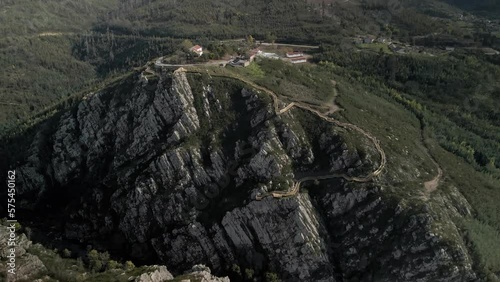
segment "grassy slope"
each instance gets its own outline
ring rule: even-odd
[[[366,128],[379,138],[388,156],[388,166],[385,177],[389,181],[387,185],[392,188],[394,193],[406,199],[418,200],[418,196],[423,193],[423,182],[431,179],[436,175],[436,170],[424,149],[421,140],[420,123],[416,117],[378,89],[371,89],[338,77],[340,95],[337,100],[341,107],[347,109],[341,114],[352,122]],[[500,262],[496,246],[500,246],[500,208],[498,204],[500,197],[500,180],[477,171],[462,159],[447,151],[438,145],[436,140],[430,138],[430,151],[444,170],[445,176],[438,189],[444,194],[451,187],[457,187],[473,207],[475,211],[474,217],[468,218],[463,222],[459,222],[466,233],[466,237],[471,243],[471,248],[475,250],[479,256],[480,264],[476,267],[481,268],[486,265],[485,272],[491,274],[500,271]],[[415,169],[421,170],[422,175],[413,181],[402,179],[402,175],[415,173]],[[429,131],[425,132],[426,139]]]
[[[377,93],[377,89],[370,89],[368,93],[361,91],[340,91],[339,103],[344,107],[351,110],[345,112],[346,116],[356,124],[363,125],[374,133],[380,138],[389,157],[387,173],[397,175],[397,171],[408,169],[420,168],[430,173],[419,180],[424,181],[432,179],[436,172],[433,165],[422,147],[420,135],[420,124],[413,114],[397,106],[391,98],[382,100],[372,95]],[[468,238],[479,255],[480,263],[487,266],[486,272],[499,272],[500,264],[498,260],[498,252],[493,252],[486,245],[496,246],[500,245],[500,210],[498,203],[500,196],[500,181],[484,173],[476,171],[470,164],[439,146],[436,140],[431,138],[430,152],[437,160],[443,169],[445,176],[438,189],[446,194],[448,187],[457,187],[473,207],[475,211],[474,217],[466,219],[462,226],[467,233]],[[399,187],[396,181],[389,184],[395,188],[394,192],[406,198],[410,198],[422,192],[422,184],[414,182],[413,184],[403,181]],[[393,137],[389,140],[383,137],[389,129]],[[409,159],[418,160],[420,155],[421,160],[408,165]],[[427,139],[429,131],[425,131]],[[349,95],[342,97],[342,93]],[[351,88],[356,89],[351,83]],[[400,108],[398,111],[393,108]],[[406,155],[408,151],[410,156]]]
[[[499,251],[500,247],[500,208],[498,204],[500,197],[500,180],[496,179],[477,171],[461,158],[456,156],[439,146],[434,140],[431,149],[432,154],[437,158],[445,173],[444,186],[457,186],[462,194],[463,194],[474,209],[474,216],[466,219],[460,223],[465,237],[469,242],[469,247],[476,252],[477,267],[487,273],[489,273],[489,281],[497,281],[491,273],[500,273],[500,267]]]

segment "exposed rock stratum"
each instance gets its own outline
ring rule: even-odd
[[[39,210],[57,217],[64,223],[60,230],[63,238],[96,245],[133,260],[165,264],[172,273],[182,273],[197,264],[208,265],[215,274],[226,274],[233,265],[259,273],[276,272],[285,281],[469,281],[475,279],[471,258],[452,219],[471,213],[468,203],[457,191],[430,203],[414,204],[385,192],[388,187],[377,182],[354,183],[339,179],[304,184],[305,190],[297,196],[279,200],[271,198],[256,201],[255,194],[288,189],[296,178],[328,171],[362,175],[378,166],[378,155],[367,141],[365,147],[354,148],[345,142],[348,132],[323,121],[298,108],[277,116],[269,97],[240,82],[203,75],[164,71],[154,79],[140,80],[136,74],[87,97],[72,109],[63,113],[50,125],[41,125],[28,151],[29,156],[18,169],[19,192],[25,210]],[[441,222],[447,222],[448,237],[438,231]],[[154,273],[140,281],[151,281]]]

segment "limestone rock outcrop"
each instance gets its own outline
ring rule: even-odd
[[[268,198],[258,202],[255,198],[256,192],[288,188],[295,178],[322,171],[343,172],[356,175],[377,162],[375,154],[364,154],[362,160],[358,151],[349,149],[341,135],[333,130],[332,125],[318,122],[323,131],[317,136],[307,136],[307,126],[294,117],[294,110],[277,117],[264,94],[228,80],[178,72],[164,73],[147,81],[140,81],[137,74],[87,97],[72,109],[60,115],[56,123],[41,129],[27,150],[29,156],[19,168],[20,196],[37,205],[25,205],[24,208],[49,212],[46,208],[49,204],[64,223],[61,233],[65,239],[106,243],[109,238],[122,242],[120,255],[137,260],[156,261],[167,266],[173,273],[180,274],[197,264],[206,264],[217,274],[226,274],[233,264],[260,273],[275,272],[285,281],[454,281],[460,277],[470,280],[474,279],[470,256],[460,240],[454,245],[433,231],[436,222],[449,221],[468,208],[464,199],[443,199],[439,206],[422,204],[418,207],[406,204],[384,193],[384,187],[375,183],[357,184],[336,180],[304,184],[311,191],[292,198],[279,200]],[[168,277],[166,269],[161,268],[137,281],[159,281],[157,277]],[[210,272],[198,271],[203,281],[228,281],[211,278]],[[460,237],[456,227],[450,226],[454,236]],[[432,209],[452,210],[456,212],[437,212]]]

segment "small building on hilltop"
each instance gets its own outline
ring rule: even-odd
[[[270,53],[259,51],[257,54],[258,57],[261,57],[269,59],[280,59],[280,55],[279,57],[276,53]]]
[[[307,59],[305,57],[301,56],[299,57],[292,58],[290,59],[291,63],[295,64],[306,63],[307,61]]]
[[[486,48],[482,48],[481,50],[484,54],[489,56],[498,55],[500,54],[500,52],[494,49],[488,47]]]
[[[394,53],[403,54],[407,53],[406,52],[405,48],[399,45],[394,44],[390,44],[389,47]]]
[[[248,53],[248,58],[249,62],[253,62],[258,54],[259,54],[260,50],[256,49],[252,50]]]
[[[302,57],[304,56],[303,52],[295,51],[294,52],[290,52],[286,53],[286,57],[289,58],[295,58]]]
[[[379,43],[381,43],[388,44],[389,42],[389,40],[385,38],[381,37],[378,37],[376,41]]]
[[[244,59],[240,57],[238,57],[229,62],[229,65],[235,67],[245,67],[249,66],[251,62],[248,60]]]
[[[191,53],[192,52],[198,55],[198,56],[202,56],[203,54],[203,47],[199,45],[196,45],[190,48]]]
[[[366,35],[363,39],[363,43],[367,44],[371,44],[374,43],[374,42],[376,38],[375,36],[369,35],[367,37]]]
[[[355,37],[354,39],[353,37],[353,44],[360,45],[358,44],[363,44],[363,39],[359,37]]]

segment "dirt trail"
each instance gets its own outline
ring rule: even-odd
[[[436,191],[443,176],[443,171],[441,167],[437,162],[435,158],[433,157],[429,148],[429,145],[425,138],[423,128],[422,130],[422,141],[424,145],[425,149],[431,160],[437,169],[437,175],[431,180],[424,183],[425,200],[428,200],[429,196],[432,192]]]
[[[69,35],[73,35],[76,33],[70,32],[45,32],[41,33],[38,33],[38,36],[41,37],[46,37],[53,36],[51,37],[62,36]]]
[[[369,182],[375,177],[381,174],[385,167],[387,162],[386,155],[379,142],[373,135],[353,124],[342,122],[327,116],[339,110],[338,106],[333,102],[328,106],[312,106],[306,103],[298,101],[293,101],[280,110],[280,102],[284,102],[274,92],[251,81],[235,75],[219,74],[211,74],[215,76],[238,80],[255,88],[271,96],[273,100],[274,110],[277,115],[281,115],[296,107],[310,112],[316,115],[322,119],[343,128],[356,131],[360,133],[371,141],[380,155],[380,165],[376,170],[365,176],[359,177],[354,177],[338,173],[312,177],[305,177],[296,181],[290,190],[286,191],[274,191],[256,196],[257,201],[270,196],[277,198],[281,198],[294,196],[298,193],[303,182],[310,181],[326,180],[336,178],[342,178],[348,181],[363,183]],[[424,183],[425,193],[425,199],[428,199],[429,195],[437,189],[443,176],[443,170],[431,154],[429,147],[425,139],[423,129],[422,130],[422,141],[427,152],[437,169],[437,175],[431,180]],[[181,67],[178,71],[184,72],[201,73],[200,71],[194,70],[187,70]],[[318,108],[323,108],[328,111],[323,112],[319,111]],[[335,87],[336,82],[332,81]]]
[[[336,113],[338,111],[342,110],[335,102],[335,101],[338,96],[338,92],[336,86],[337,86],[337,82],[333,80],[331,80],[332,86],[333,84],[334,96],[325,104],[328,109],[328,111],[323,114],[328,115]]]
[[[353,177],[346,174],[338,174],[338,173],[323,175],[324,176],[307,177],[297,180],[289,191],[275,191],[259,195],[255,199],[260,200],[266,197],[271,196],[275,198],[279,198],[295,196],[300,191],[300,187],[303,182],[310,181],[324,180],[336,178],[343,178],[348,181],[363,183],[369,182],[375,177],[381,174],[386,164],[386,155],[379,142],[374,136],[357,126],[353,124],[339,121],[302,102],[292,102],[282,109],[279,108],[280,100],[277,94],[270,90],[244,78],[225,74],[211,74],[212,76],[216,76],[239,80],[240,81],[246,84],[271,96],[273,100],[274,110],[277,115],[281,115],[296,107],[311,112],[327,122],[332,123],[343,128],[356,131],[360,133],[371,141],[380,155],[380,164],[376,170],[365,176],[357,177]],[[182,69],[181,71],[199,73],[199,71],[193,70],[186,70]]]
[[[353,124],[341,122],[332,118],[309,106],[296,102],[292,102],[284,108],[275,112],[279,115],[283,114],[295,107],[303,109],[315,114],[322,119],[341,127],[359,132],[367,138],[371,140],[376,148],[380,155],[381,161],[379,166],[376,170],[365,176],[359,177],[353,177],[346,174],[341,174],[337,173],[311,177],[305,177],[296,181],[289,191],[275,191],[255,196],[258,201],[270,196],[277,198],[291,197],[297,195],[303,182],[310,181],[327,180],[337,178],[342,178],[348,181],[363,183],[369,182],[375,177],[381,174],[386,164],[386,156],[378,141],[374,136]]]
[[[425,191],[428,195],[436,190],[443,175],[443,172],[441,168],[438,164],[434,162],[437,167],[438,171],[438,172],[437,176],[433,179],[424,183]]]
[[[341,110],[341,108],[337,105],[333,102],[335,101],[332,101],[327,104],[328,106],[328,111],[324,113],[326,114],[324,115],[328,115],[333,114]]]

